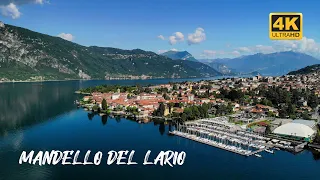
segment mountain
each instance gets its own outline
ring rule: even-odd
[[[218,60],[210,59],[199,59],[199,61],[210,66],[211,67],[224,75],[236,75],[236,71],[237,70],[231,69],[225,65],[226,64],[219,62],[215,62]]]
[[[286,74],[291,71],[297,70],[306,66],[315,64],[319,64],[320,62],[319,60],[311,56],[301,53],[288,51],[286,52],[280,52],[268,54],[262,54],[260,53],[252,55],[244,56],[232,59],[218,59],[214,61],[217,63],[221,63],[225,64],[229,68],[234,69],[241,74],[251,72],[257,71],[263,75],[273,75],[273,76]]]
[[[172,59],[159,55],[153,52],[145,51],[139,49],[129,50],[124,50],[115,48],[91,46],[87,47],[59,38],[31,31],[26,29],[5,24],[1,24],[0,29],[0,80],[38,80],[36,79],[49,80],[80,79],[104,79],[109,77],[147,76],[167,78],[176,78],[199,77],[220,75],[220,73],[206,65],[202,65],[195,62],[186,62],[183,60],[172,61]],[[200,71],[205,68],[207,71]]]
[[[297,75],[308,74],[316,72],[320,72],[320,64],[317,64],[309,66],[303,68],[296,71],[292,71],[287,74],[289,75]]]
[[[194,58],[189,52],[185,51],[167,51],[167,52],[160,54],[166,57],[170,58],[174,60],[185,60],[199,62],[199,61]]]
[[[203,60],[198,60],[193,57],[189,52],[185,51],[167,51],[167,52],[160,54],[166,57],[170,58],[174,60],[184,60],[188,61],[199,62],[205,64],[209,66],[223,75],[234,75],[234,74],[231,69],[228,68],[225,64],[221,63],[217,63],[213,61],[202,59]]]

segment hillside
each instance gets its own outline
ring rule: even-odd
[[[280,52],[268,54],[260,54],[262,53],[252,55],[244,56],[232,59],[218,59],[214,62],[226,64],[225,65],[232,69],[236,69],[237,72],[242,73],[252,72],[257,71],[263,75],[283,75],[288,73],[288,72],[296,70],[307,66],[315,64],[319,64],[320,62],[319,60],[311,56],[304,54],[296,52],[289,51],[287,52]]]
[[[172,59],[162,56],[152,52],[144,51],[139,49],[131,50],[127,50],[105,47],[98,47],[94,46],[90,47],[83,46],[63,39],[31,31],[26,29],[5,24],[6,25],[0,27],[0,80],[34,80],[38,79],[49,80],[82,79],[102,79],[110,77],[135,76],[147,76],[169,78],[176,78],[199,77],[221,75],[209,66],[203,65],[203,68],[209,68],[205,73],[198,68],[194,68],[200,64],[191,65],[181,60],[172,61]]]
[[[167,51],[167,52],[160,54],[166,57],[170,58],[174,60],[185,60],[199,62],[199,61],[194,58],[189,52],[185,51]]]
[[[296,71],[292,71],[287,74],[289,75],[297,75],[308,74],[316,72],[319,72],[320,70],[320,64],[316,64],[314,65],[308,66],[303,68]]]

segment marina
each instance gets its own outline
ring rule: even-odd
[[[171,134],[185,138],[211,146],[225,150],[231,152],[244,156],[250,156],[254,155],[257,157],[263,157],[257,153],[264,152],[274,154],[276,150],[280,150],[280,149],[293,152],[301,152],[307,143],[299,143],[294,145],[292,142],[288,142],[284,140],[266,137],[260,134],[254,133],[240,127],[234,124],[229,123],[226,117],[219,117],[215,118],[211,118],[196,120],[197,121],[186,122],[183,124],[178,124],[175,130],[171,131]]]
[[[2,169],[0,179],[44,179],[53,180],[76,179],[91,179],[93,174],[114,179],[133,179],[132,173],[142,174],[145,176],[133,178],[159,180],[165,177],[158,174],[160,172],[173,179],[194,179],[199,178],[199,171],[202,179],[212,179],[214,173],[214,179],[232,179],[247,180],[260,178],[264,180],[275,179],[316,179],[319,168],[320,152],[306,150],[299,155],[295,155],[275,146],[268,150],[273,150],[274,154],[259,152],[260,158],[255,155],[248,157],[181,137],[169,135],[169,131],[178,130],[173,125],[157,122],[142,124],[137,123],[124,117],[120,119],[110,116],[87,116],[92,113],[77,107],[73,101],[77,99],[79,95],[72,93],[80,87],[90,87],[98,83],[105,84],[105,81],[91,81],[77,82],[71,81],[69,82],[45,82],[41,87],[30,83],[20,83],[16,84],[2,83],[2,89],[7,96],[3,96],[2,107],[11,107],[5,111],[0,111],[5,120],[1,126],[5,136],[0,140]],[[137,166],[124,166],[120,168],[116,165],[107,166],[103,164],[94,168],[86,166],[70,166],[66,167],[56,166],[42,166],[20,165],[17,161],[24,150],[30,150],[30,146],[37,150],[75,150],[79,149],[84,152],[89,149],[93,152],[101,149],[105,153],[111,150],[120,150],[127,149],[136,151],[134,161],[139,161]],[[187,153],[186,160],[183,166],[173,168],[157,166],[143,166],[143,161],[145,154],[149,149],[153,151],[149,160],[156,158],[152,155],[167,150],[183,151]],[[258,168],[264,169],[263,176],[256,176]],[[26,102],[22,104],[13,104],[12,101],[19,102],[22,98]],[[31,176],[32,173],[41,174],[46,176]],[[222,122],[224,118],[220,117],[216,121]],[[237,134],[241,133],[245,129],[239,129]],[[268,137],[270,141],[277,137]],[[284,139],[276,143],[283,144]],[[161,79],[155,82],[164,83]],[[248,131],[248,135],[256,135]],[[314,173],[300,173],[302,172],[316,172]],[[145,83],[155,83],[148,81]],[[188,124],[193,122],[184,122]]]

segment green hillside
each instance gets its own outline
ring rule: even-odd
[[[308,74],[316,72],[319,72],[320,70],[320,64],[316,64],[314,65],[308,66],[304,68],[300,69],[296,71],[292,71],[287,74],[289,75],[297,75]]]
[[[169,78],[181,78],[194,77],[215,76],[220,74],[210,67],[204,72],[200,69],[207,69],[206,65],[201,65],[205,68],[196,68],[182,60],[173,61],[169,58],[155,54],[157,53],[145,51],[139,49],[131,50],[124,50],[115,48],[103,47],[98,47],[94,46],[90,47],[83,46],[63,39],[35,32],[22,28],[5,24],[5,27],[0,27],[0,80],[39,80],[37,79],[50,80],[81,79],[104,79],[108,77],[133,76],[147,76]],[[196,67],[200,66],[196,63]]]

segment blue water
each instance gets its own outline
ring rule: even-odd
[[[10,83],[0,84],[0,179],[101,179],[234,179],[318,179],[318,172],[320,168],[320,155],[315,152],[305,151],[297,155],[277,150],[274,154],[262,153],[263,158],[245,157],[174,136],[168,135],[169,126],[159,122],[152,122],[145,124],[140,124],[124,118],[113,118],[103,119],[97,115],[90,119],[87,112],[81,109],[77,109],[72,102],[80,97],[72,92],[80,88],[106,83],[115,84],[155,84],[168,82],[170,80],[150,80],[144,81],[139,80],[135,81],[80,81],[33,83]],[[95,152],[102,151],[104,155],[102,163],[98,166],[67,165],[43,166],[24,164],[19,166],[18,162],[21,152],[32,150],[39,151],[62,150],[80,150],[84,153],[88,150]],[[152,151],[150,161],[161,151],[171,150],[180,152],[185,151],[187,155],[184,164],[180,166],[142,166],[144,156],[148,149]],[[107,152],[111,150],[135,150],[134,160],[139,165],[106,165]]]

